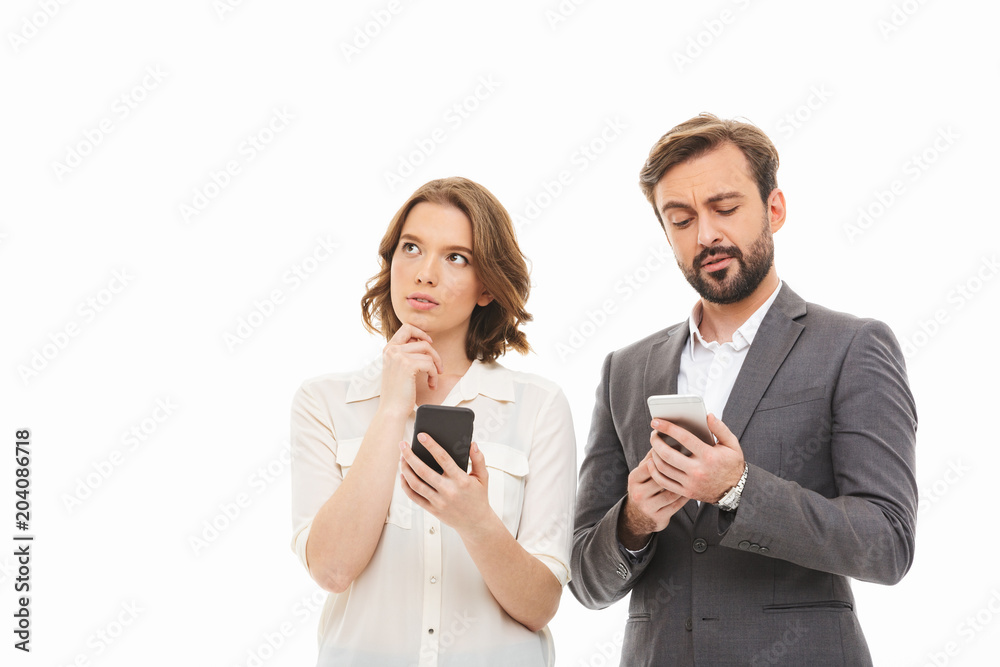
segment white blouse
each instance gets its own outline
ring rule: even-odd
[[[369,564],[344,593],[328,595],[321,617],[319,631],[319,665],[404,666],[553,665],[553,644],[548,628],[533,633],[507,615],[494,599],[456,531],[412,503],[403,492],[398,476],[381,537]],[[496,363],[474,362],[441,405],[469,407],[476,413],[474,439],[484,455],[489,474],[489,503],[521,546],[550,569],[562,586],[568,582],[576,485],[576,445],[568,401],[556,385],[537,376],[509,370]],[[305,381],[294,397],[291,420],[293,548],[306,568],[306,542],[315,515],[348,473],[379,403],[382,364],[380,358],[358,373],[325,375]],[[414,416],[412,412],[399,439],[411,442]]]

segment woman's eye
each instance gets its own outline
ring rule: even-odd
[[[404,253],[411,254],[417,251],[417,247],[412,243],[408,242],[404,242],[401,246],[401,248]]]
[[[462,255],[457,253],[453,253],[448,256],[449,261],[459,264],[468,264],[468,260]]]

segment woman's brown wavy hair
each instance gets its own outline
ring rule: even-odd
[[[461,177],[451,177],[431,181],[417,189],[395,214],[379,245],[380,271],[366,282],[367,290],[361,301],[363,322],[367,330],[390,339],[402,324],[391,305],[390,276],[392,257],[396,250],[406,218],[416,203],[427,202],[454,206],[463,212],[471,222],[473,239],[472,264],[477,276],[493,299],[488,305],[474,307],[466,341],[466,352],[470,360],[492,361],[505,353],[508,348],[524,354],[531,349],[526,337],[519,327],[534,318],[524,309],[531,289],[526,259],[518,246],[511,217],[493,194],[477,183]]]

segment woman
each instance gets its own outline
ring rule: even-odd
[[[524,307],[529,291],[528,271],[507,212],[489,191],[465,178],[435,180],[419,188],[397,212],[380,244],[381,271],[370,280],[362,304],[364,325],[388,340],[380,359],[358,373],[325,375],[305,382],[295,396],[292,413],[293,548],[318,584],[330,592],[320,620],[319,665],[552,665],[554,652],[547,624],[557,609],[562,587],[568,582],[576,476],[574,436],[568,403],[557,386],[534,375],[510,371],[494,361],[509,348],[525,353],[530,349],[520,324],[531,319]],[[420,441],[444,467],[441,475],[430,469],[410,449],[415,406],[426,404],[471,407],[476,417],[468,474],[425,434]]]

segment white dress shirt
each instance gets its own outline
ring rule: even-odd
[[[724,408],[761,323],[777,296],[783,284],[780,280],[778,285],[767,300],[733,333],[732,340],[721,344],[715,341],[707,341],[702,337],[699,327],[703,314],[703,305],[699,299],[689,317],[689,337],[684,351],[681,355],[677,385],[677,394],[695,394],[702,397],[707,411],[722,420]]]
[[[553,665],[554,653],[549,628],[533,633],[507,615],[494,599],[456,531],[412,503],[403,492],[398,477],[380,540],[369,564],[344,593],[328,595],[319,623],[319,665],[404,666]],[[495,363],[474,362],[441,405],[470,407],[476,414],[474,438],[485,458],[489,474],[488,489],[489,503],[525,550],[549,568],[562,586],[568,582],[576,485],[576,445],[568,402],[559,387],[537,376],[509,370]],[[291,418],[293,549],[307,568],[306,543],[314,516],[348,473],[380,401],[381,359],[355,374],[330,374],[305,381],[294,398]],[[414,416],[412,412],[398,438],[411,443]]]
[[[699,327],[703,313],[702,301],[698,301],[688,319],[690,335],[685,350],[681,356],[677,384],[677,394],[695,394],[702,397],[707,411],[722,419],[724,408],[761,323],[777,296],[783,283],[779,281],[778,285],[770,296],[734,333],[730,342],[707,341],[702,337]]]

